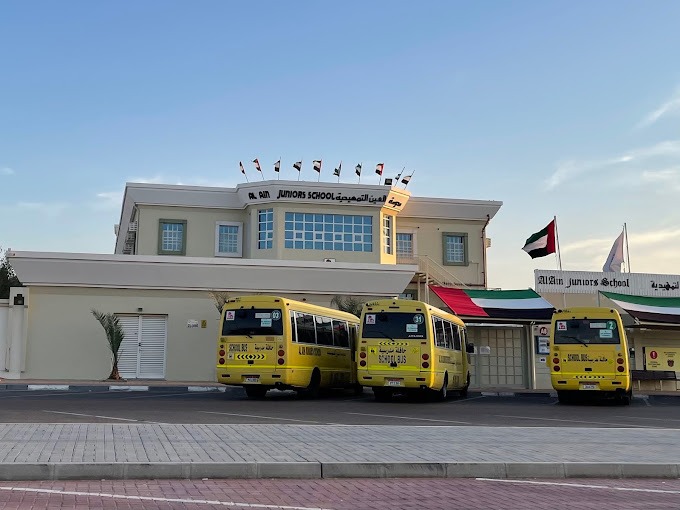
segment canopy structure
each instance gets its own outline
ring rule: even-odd
[[[553,306],[532,289],[520,290],[474,290],[454,288],[431,285],[430,289],[458,316],[465,317],[531,321],[536,320],[549,320],[554,310]]]
[[[666,297],[649,297],[629,295],[600,291],[601,294],[609,299],[626,312],[639,321],[680,325],[680,298]]]

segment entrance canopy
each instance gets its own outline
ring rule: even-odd
[[[431,285],[430,289],[458,316],[465,317],[523,320],[549,320],[554,310],[553,306],[532,289],[520,290],[473,290],[444,287]]]
[[[601,291],[600,293],[612,301],[630,315],[639,321],[680,325],[680,298],[674,297],[649,297],[628,295]]]

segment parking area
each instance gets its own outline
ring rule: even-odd
[[[241,388],[228,387],[225,392],[168,392],[60,391],[8,390],[0,393],[0,423],[157,423],[180,424],[248,424],[373,425],[531,427],[680,428],[680,399],[673,397],[634,398],[630,407],[607,402],[596,402],[573,405],[559,404],[556,398],[543,395],[506,397],[475,394],[466,399],[451,398],[444,402],[421,402],[399,397],[388,403],[376,402],[368,389],[361,395],[340,392],[317,399],[304,399],[291,392],[270,392],[265,400],[249,400]]]

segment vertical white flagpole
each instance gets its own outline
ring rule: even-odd
[[[558,262],[560,273],[563,273],[561,258],[558,232],[556,216],[554,216],[555,239],[556,243],[556,251]],[[565,309],[567,307],[566,300],[566,293],[563,292],[563,305]]]
[[[626,260],[627,258],[626,264],[628,269],[628,273],[630,273],[631,272],[630,267],[629,250],[628,241],[627,226],[625,222],[623,226],[626,246]]]

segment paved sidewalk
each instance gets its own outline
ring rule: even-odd
[[[631,429],[516,427],[453,427],[270,425],[80,424],[0,424],[0,480],[171,478],[331,478],[354,477],[491,477],[495,478],[636,477],[678,478],[680,474],[680,429]]]

